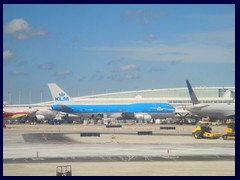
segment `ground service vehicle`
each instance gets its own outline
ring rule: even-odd
[[[235,122],[229,122],[228,124],[227,122],[226,133],[227,134],[222,135],[222,138],[225,140],[235,140]]]
[[[62,121],[57,119],[52,119],[54,120],[50,120],[48,123],[54,125],[61,125]]]
[[[220,133],[214,133],[210,132],[212,131],[212,128],[207,124],[202,124],[200,123],[193,129],[192,134],[193,135],[195,139],[206,138],[213,139],[217,139],[221,137],[223,135]]]

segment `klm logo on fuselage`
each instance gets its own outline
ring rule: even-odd
[[[65,95],[65,93],[61,92],[63,93],[59,93],[59,97],[55,97],[55,101],[69,101],[69,97],[64,97]]]
[[[162,111],[164,109],[160,107],[157,107],[156,110],[158,111]]]

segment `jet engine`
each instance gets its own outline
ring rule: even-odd
[[[45,120],[45,116],[43,115],[36,115],[37,121],[41,121]]]
[[[134,117],[138,120],[150,121],[152,118],[149,114],[143,113],[136,113],[135,112]]]

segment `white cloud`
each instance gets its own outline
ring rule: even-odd
[[[148,70],[151,72],[161,72],[165,70],[164,68],[160,67],[153,67]]]
[[[139,79],[140,77],[138,74],[130,72],[126,72],[122,73],[116,73],[112,74],[108,77],[110,80],[117,81],[122,81],[134,79]]]
[[[157,38],[154,34],[148,34],[148,35],[144,37],[144,40],[147,42],[152,42],[158,39]]]
[[[43,64],[39,64],[38,67],[39,69],[44,70],[52,70],[54,66],[54,64],[50,63],[45,63]]]
[[[11,50],[3,50],[3,60],[7,60],[12,58],[14,54]]]
[[[33,37],[44,37],[47,33],[47,31],[42,29],[31,28],[29,24],[26,20],[22,19],[14,19],[5,26],[5,33],[8,34],[14,38],[14,39],[19,40],[24,40]]]
[[[127,79],[136,79],[140,78],[140,76],[134,73],[127,73],[129,74],[125,74],[124,77]]]
[[[19,70],[16,70],[9,72],[9,75],[16,76],[20,76],[27,75],[27,73],[23,71],[18,69]]]
[[[72,72],[68,70],[63,70],[65,71],[59,71],[54,74],[54,76],[58,77],[59,78],[63,78],[71,74],[72,74]]]
[[[150,20],[154,19],[158,19],[163,16],[167,14],[161,11],[155,11],[139,10],[126,10],[124,14],[127,19],[131,19],[135,18],[139,20],[143,24],[148,24]]]
[[[14,35],[17,40],[21,40],[28,39],[30,36],[30,34],[26,33],[19,33]]]
[[[225,31],[207,32],[197,32],[186,35],[182,35],[182,36],[185,40],[192,41],[196,41],[201,43],[210,44],[216,44],[224,46],[229,45],[235,46],[235,34],[234,30],[225,30]]]
[[[178,41],[172,42],[164,42],[156,41],[153,43],[135,42],[131,42],[127,43],[117,46],[112,46],[98,47],[94,49],[109,54],[109,52],[114,53],[114,56],[121,56],[124,54],[124,59],[143,61],[167,61],[171,62],[175,61],[180,62],[198,62],[221,63],[235,63],[235,45],[234,32],[230,31],[221,31],[217,32],[204,32],[192,34],[184,35],[180,35],[176,38]],[[180,37],[181,41],[178,40]]]
[[[42,37],[46,35],[47,33],[47,31],[43,29],[36,29],[32,30],[32,31],[31,35],[34,36]]]
[[[21,31],[24,32],[29,31],[30,29],[29,24],[23,19],[14,19],[5,26],[5,32],[9,34],[13,34]]]
[[[120,67],[120,70],[123,71],[134,70],[139,69],[137,65],[133,64],[127,64],[129,65],[124,65]]]

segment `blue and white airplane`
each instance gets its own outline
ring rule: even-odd
[[[174,117],[175,111],[174,107],[167,103],[144,103],[122,104],[95,104],[87,105],[79,104],[79,102],[74,102],[69,95],[54,83],[49,83],[48,85],[52,96],[54,101],[52,108],[53,110],[71,114],[76,114],[83,118],[92,118],[92,119],[101,117],[116,118],[126,118],[130,119],[132,118],[140,120],[144,120],[159,119]]]

